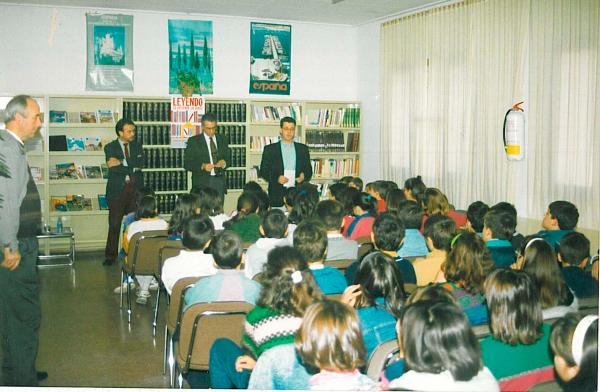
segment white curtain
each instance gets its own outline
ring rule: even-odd
[[[457,208],[464,208],[477,199],[491,204],[504,200],[514,203],[527,193],[528,216],[541,217],[549,201],[567,198],[586,211],[579,223],[598,222],[598,159],[592,159],[593,150],[598,156],[598,79],[597,74],[598,16],[599,0],[565,0],[546,9],[547,0],[473,0],[435,9],[386,23],[382,27],[381,37],[382,125],[382,165],[384,177],[400,182],[419,173],[427,185],[441,188]],[[524,100],[528,123],[529,147],[525,162],[508,162],[503,148],[502,127],[505,112],[515,103]],[[564,153],[546,151],[546,165],[538,165],[543,143],[535,143],[540,138],[555,144],[560,140],[568,140],[572,149],[579,145],[578,157],[568,162],[586,173],[589,182],[580,189],[571,182],[557,183],[556,170],[550,170],[552,165],[560,165]],[[557,114],[551,116],[552,109],[538,106],[541,101],[556,106],[556,94],[564,96],[565,104],[560,107],[567,119]],[[573,61],[571,51],[581,46],[591,49]],[[573,125],[561,132],[548,122]],[[577,12],[561,12],[560,5],[565,8],[578,8]],[[543,29],[553,29],[552,34],[540,36]],[[548,22],[549,18],[565,19],[562,23]],[[563,36],[565,27],[571,33],[570,39]],[[538,171],[547,172],[544,176],[531,177]],[[589,208],[594,200],[596,210]],[[559,72],[556,62],[563,64]],[[556,89],[549,94],[544,89]],[[557,39],[565,45],[556,45]]]

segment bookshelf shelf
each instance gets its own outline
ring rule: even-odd
[[[103,151],[50,151],[49,154],[51,157],[54,156],[97,156],[104,157],[105,155]]]
[[[144,172],[160,172],[179,171],[183,171],[186,169],[180,168],[145,168],[141,170]]]
[[[50,128],[105,128],[114,129],[115,125],[114,123],[51,123],[49,124]]]
[[[311,158],[312,158],[320,156],[346,156],[351,155],[355,156],[356,155],[360,155],[360,152],[334,152],[316,151],[310,150]]]
[[[92,184],[106,184],[107,180],[105,179],[74,179],[72,180],[50,180],[49,183],[51,185],[63,185],[67,184],[71,185]]]
[[[51,211],[49,214],[50,217],[67,216],[79,216],[100,215],[108,215],[108,210],[85,210],[83,211]]]

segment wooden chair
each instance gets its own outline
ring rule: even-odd
[[[132,312],[131,305],[131,292],[132,290],[129,277],[134,278],[137,274],[142,275],[153,275],[155,278],[160,276],[158,257],[159,251],[159,245],[162,240],[166,240],[168,235],[166,230],[156,230],[152,231],[146,231],[137,233],[133,235],[130,241],[128,255],[122,264],[121,273],[121,282],[126,281],[128,286],[127,295],[127,303],[128,323],[131,323],[131,316]],[[120,304],[122,309],[123,301],[123,290],[121,290]]]
[[[161,276],[162,272],[162,268],[166,260],[172,257],[178,256],[180,252],[184,248],[180,240],[170,240],[166,239],[160,241],[158,245],[159,249],[158,266],[158,274],[156,277],[159,284],[159,290],[157,294],[157,299],[155,305],[153,321],[153,336],[156,336],[157,322],[159,308],[160,298],[163,292],[166,296],[166,291],[162,282]]]
[[[185,310],[182,316],[179,333],[179,339],[176,345],[175,356],[176,370],[178,374],[179,388],[183,388],[183,375],[187,374],[189,370],[208,370],[210,349],[214,341],[219,338],[227,338],[241,345],[243,331],[246,314],[255,306],[244,302],[214,302],[212,303],[197,303]]]
[[[338,260],[327,260],[322,263],[326,266],[328,266],[333,267],[338,269],[344,273],[347,268],[353,263],[356,261],[353,259],[340,259]]]
[[[367,376],[375,381],[379,381],[379,377],[381,373],[389,363],[400,350],[397,340],[393,339],[379,344],[371,354],[367,364]]]
[[[168,364],[170,370],[169,375],[170,387],[174,387],[175,383],[174,356],[174,340],[180,324],[184,306],[184,298],[187,291],[190,288],[201,278],[199,277],[186,277],[178,280],[173,287],[165,319],[165,331],[164,360],[163,373],[164,375]]]

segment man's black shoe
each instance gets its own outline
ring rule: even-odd
[[[113,260],[106,259],[103,263],[104,266],[108,266],[113,265],[115,261]]]
[[[36,373],[37,379],[38,381],[42,381],[48,378],[48,373],[44,371],[37,371]]]

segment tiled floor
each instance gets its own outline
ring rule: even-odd
[[[108,267],[102,265],[103,253],[83,253],[79,252],[73,267],[47,267],[39,269],[42,316],[39,353],[37,363],[38,370],[48,371],[49,377],[39,385],[49,387],[61,386],[78,387],[124,387],[163,388],[168,387],[168,378],[162,374],[163,365],[164,325],[165,302],[163,295],[159,312],[159,324],[156,337],[152,336],[152,317],[156,294],[153,293],[152,301],[144,306],[133,303],[133,314],[131,326],[127,324],[126,300],[122,312],[119,308],[119,295],[112,293],[120,278],[119,267],[115,265]]]

